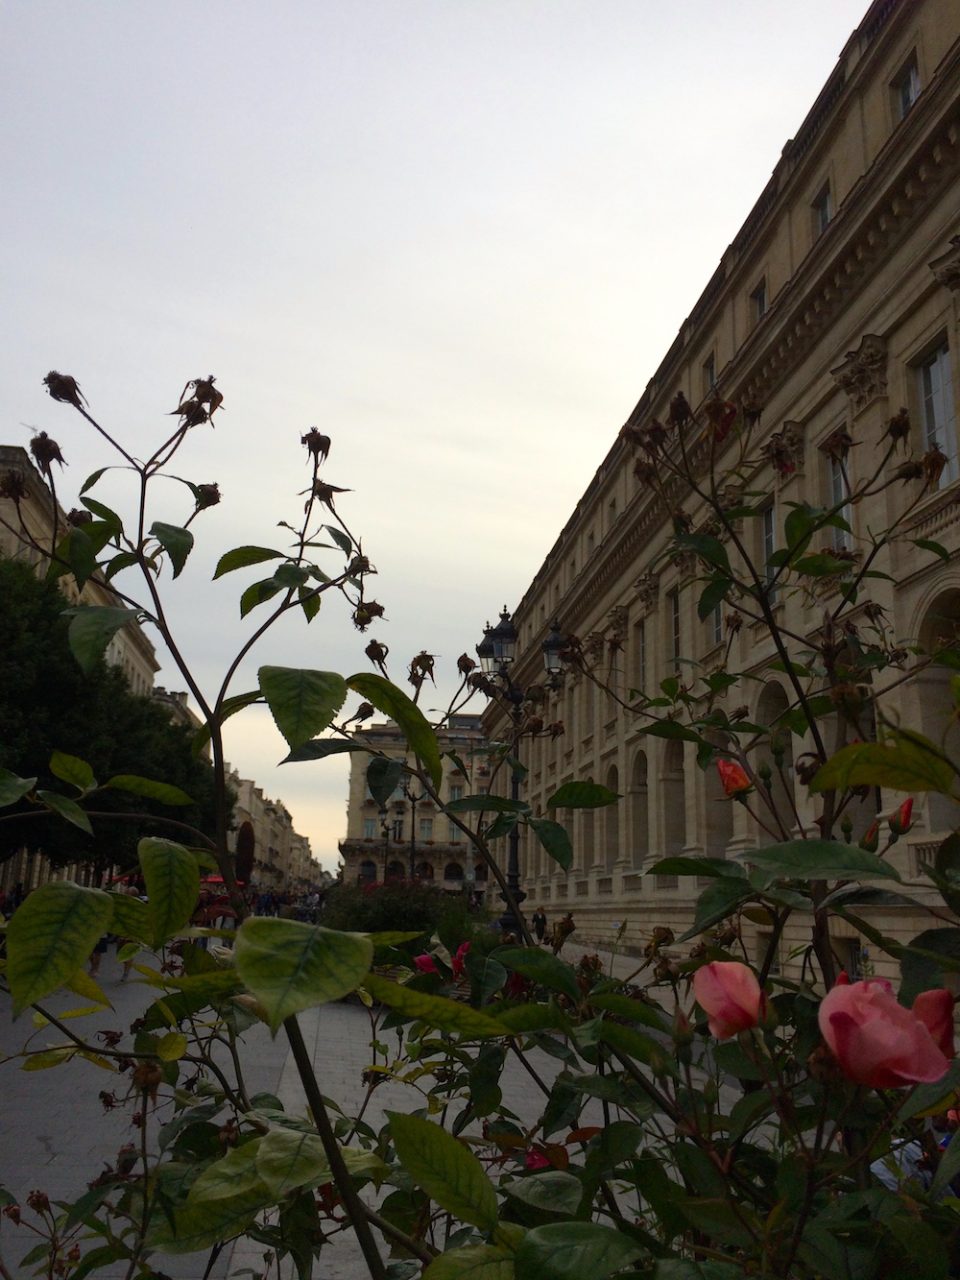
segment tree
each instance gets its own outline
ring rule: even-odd
[[[58,751],[87,760],[101,784],[117,773],[160,779],[185,791],[196,803],[175,810],[151,800],[110,790],[99,793],[91,807],[98,813],[143,814],[137,821],[92,817],[94,836],[24,801],[0,825],[0,863],[24,847],[41,850],[57,864],[92,860],[101,866],[130,863],[139,836],[171,834],[170,818],[210,832],[213,821],[213,777],[209,764],[192,756],[189,729],[171,722],[162,706],[132,694],[122,673],[101,662],[90,675],[84,675],[69,650],[63,597],[54,584],[38,580],[30,568],[21,562],[0,558],[0,596],[5,604],[0,619],[0,766],[38,779],[37,787],[63,792],[64,786],[49,769],[52,752]]]

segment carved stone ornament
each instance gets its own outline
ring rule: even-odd
[[[951,248],[928,264],[938,283],[955,292],[960,291],[960,235],[954,235],[949,241]]]
[[[638,594],[638,599],[641,609],[648,613],[657,603],[659,592],[659,576],[652,573],[646,573],[636,580],[634,587]]]
[[[877,335],[866,334],[857,349],[846,353],[843,363],[830,372],[850,399],[854,412],[858,413],[868,406],[874,399],[887,394],[887,344],[885,339]]]

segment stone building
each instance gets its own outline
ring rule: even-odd
[[[344,862],[343,879],[345,884],[372,883],[410,878],[433,882],[452,892],[467,890],[486,893],[487,867],[474,861],[472,848],[458,825],[440,812],[423,790],[401,780],[386,805],[380,808],[367,787],[367,770],[372,756],[359,752],[351,754],[346,838],[338,844]],[[486,792],[490,777],[489,755],[478,714],[453,715],[447,727],[437,734],[445,766],[440,789],[441,800],[448,801]],[[402,761],[409,753],[403,734],[393,722],[374,723],[357,735],[369,745],[371,753]]]
[[[956,409],[960,388],[960,9],[954,0],[875,1],[841,53],[840,59],[627,421],[636,428],[664,420],[679,389],[696,411],[711,397],[762,407],[762,426],[790,458],[782,476],[770,465],[749,477],[749,488],[768,495],[762,517],[746,526],[761,564],[775,546],[791,503],[832,505],[842,500],[838,470],[820,446],[841,427],[860,442],[850,453],[851,484],[865,477],[881,455],[876,446],[890,417],[907,407],[917,455],[936,442],[948,456],[943,476],[910,518],[911,537],[943,544],[948,560],[903,543],[881,553],[870,591],[897,636],[923,643],[955,630],[960,619],[960,493]],[[657,924],[686,929],[700,885],[693,879],[644,874],[657,859],[676,853],[743,858],[762,838],[743,808],[722,801],[715,772],[698,769],[692,744],[644,736],[641,717],[624,710],[582,675],[551,695],[544,718],[565,721],[566,735],[525,745],[526,797],[537,812],[560,783],[589,776],[622,794],[618,805],[573,816],[575,862],[568,875],[529,841],[522,848],[525,889],[551,912],[574,910],[579,939],[603,943],[626,921],[625,944],[639,949]],[[634,478],[634,448],[618,436],[512,615],[520,636],[515,678],[521,687],[539,678],[542,645],[554,619],[576,636],[620,634],[609,680],[629,702],[631,689],[652,692],[678,671],[686,681],[724,662],[723,615],[698,616],[699,584],[689,563],[663,555],[672,531],[656,495]],[[750,673],[735,693],[753,721],[769,725],[788,707],[789,692],[764,625],[745,625],[734,639],[729,669]],[[951,705],[946,669],[933,668],[889,693],[883,710],[939,740]],[[918,867],[956,820],[956,809],[936,798],[918,799],[919,822],[892,852],[910,892],[924,898]],[[901,486],[855,508],[850,550],[863,549],[870,530],[888,525],[904,492]],[[905,940],[931,923],[928,917],[901,906],[876,912],[883,932]],[[791,597],[777,603],[784,624],[809,637],[820,621]],[[786,767],[803,823],[813,815],[791,765],[807,745],[794,738]],[[851,925],[838,943],[852,972],[868,958]],[[504,713],[492,704],[483,721],[489,737],[505,733]],[[806,935],[800,921],[782,939],[783,962]],[[883,792],[879,812],[889,813],[903,795]],[[695,525],[702,515],[688,498],[684,504]]]
[[[249,828],[244,838],[253,840],[253,868],[251,876],[251,885],[262,890],[296,893],[320,884],[324,878],[318,860],[313,856],[309,839],[294,830],[291,815],[281,802],[265,796],[261,787],[251,780],[242,778],[227,765],[227,783],[237,796],[234,812],[234,828],[231,839],[231,848],[236,851],[242,829]]]

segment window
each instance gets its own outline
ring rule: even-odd
[[[463,785],[450,785],[450,801],[457,801],[463,798]]]
[[[920,91],[920,80],[918,67],[915,54],[912,54],[909,60],[891,86],[893,94],[895,116],[898,122],[905,118],[918,98]]]
[[[674,665],[679,664],[681,648],[681,626],[679,596],[679,592],[676,588],[667,593],[669,608],[670,642],[670,650]]]
[[[449,821],[449,843],[459,843],[462,839],[463,834],[453,821]]]
[[[838,458],[829,458],[828,463],[830,470],[830,490],[829,501],[831,507],[840,509],[836,512],[849,524],[853,513],[849,501],[849,484],[842,464]],[[833,527],[831,530],[833,547],[838,550],[849,550],[852,536],[844,529]]]
[[[762,564],[761,571],[769,586],[769,599],[772,604],[776,597],[776,587],[772,584],[777,571],[775,566],[769,563],[776,550],[776,525],[775,508],[772,503],[761,511],[761,558]]]
[[[722,643],[723,633],[722,606],[718,603],[707,617],[708,635],[708,641],[711,648],[717,647]]]
[[[750,295],[751,311],[751,318],[753,323],[758,322],[763,316],[767,309],[767,300],[766,281],[764,276]]]
[[[645,690],[647,661],[646,660],[646,639],[645,620],[641,620],[634,625],[633,674],[633,687],[641,693]]]
[[[422,840],[431,840],[433,837],[433,818],[421,818],[419,821],[419,838]]]
[[[703,394],[706,395],[713,391],[716,385],[716,368],[715,357],[712,353],[704,363],[702,369]]]
[[[958,478],[956,423],[949,348],[945,341],[918,367],[919,392],[925,449],[929,449],[937,445],[948,459],[940,478],[939,487],[943,488]]]
[[[818,238],[825,231],[833,216],[833,204],[832,195],[829,183],[826,183],[812,202],[814,238]]]
[[[372,818],[364,818],[363,823],[363,836],[365,839],[374,838],[377,833],[377,826],[376,819]]]

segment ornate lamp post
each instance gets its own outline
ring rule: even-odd
[[[511,800],[519,801],[522,775],[518,754],[520,727],[524,719],[523,704],[530,692],[515,685],[510,675],[510,669],[516,657],[518,634],[508,611],[504,605],[497,626],[485,626],[483,638],[476,648],[482,671],[499,682],[499,693],[508,710],[514,729],[511,757]],[[500,929],[522,937],[520,922],[516,913],[527,896],[521,887],[519,860],[519,824],[514,824],[508,836],[507,884],[510,896],[500,894],[507,907],[499,922]],[[551,685],[555,687],[562,671],[561,653],[566,640],[559,630],[559,624],[554,622],[550,635],[542,647],[545,668]]]
[[[417,793],[409,787],[409,783],[405,781],[402,785],[402,793],[410,805],[411,822],[409,852],[409,871],[410,879],[414,880],[415,872],[416,840],[416,805],[426,798],[426,792]]]

